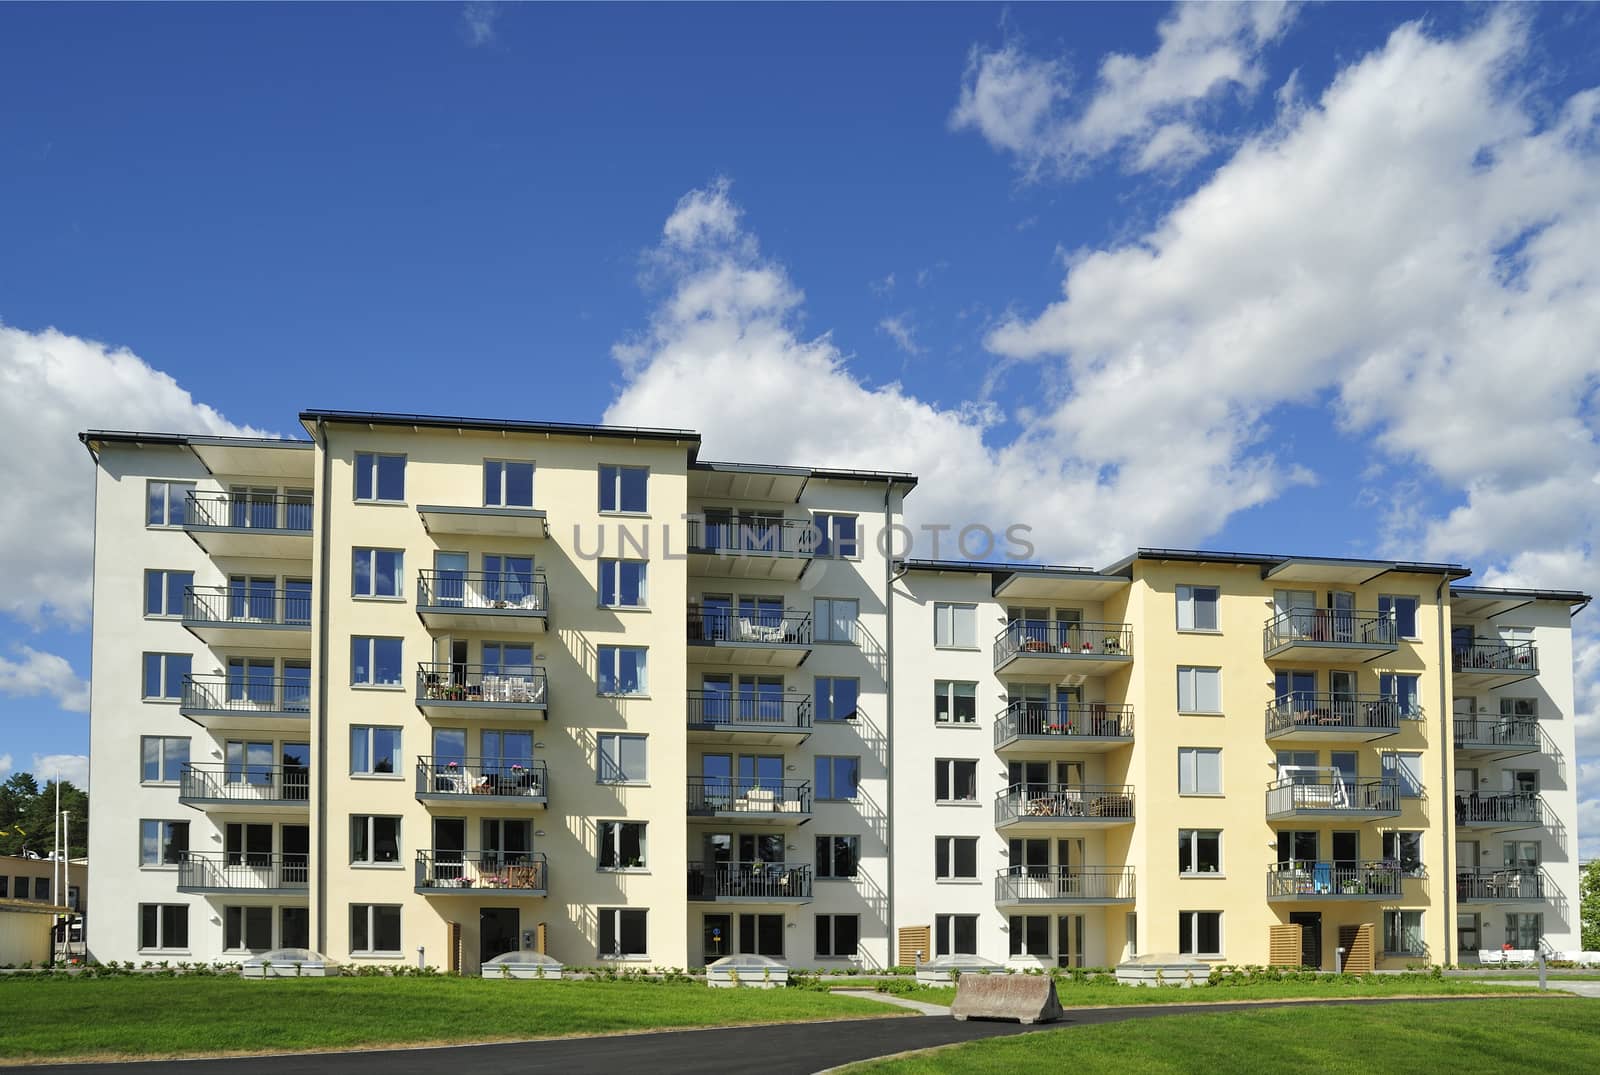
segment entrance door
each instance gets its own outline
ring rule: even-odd
[[[480,909],[480,951],[479,960],[480,964],[502,954],[515,950],[519,947],[519,910],[515,908],[498,908],[486,907]]]
[[[1460,957],[1464,962],[1467,955],[1482,949],[1480,916],[1475,913],[1457,913],[1457,949]]]
[[[1289,917],[1291,924],[1298,925],[1302,928],[1302,966],[1321,969],[1322,963],[1322,916],[1320,912],[1292,912]]]
[[[1084,965],[1084,915],[1063,915],[1057,917],[1057,961],[1059,967],[1080,967]]]
[[[732,916],[727,914],[708,914],[703,916],[703,949],[704,961],[708,963],[731,954],[733,949],[732,928]]]

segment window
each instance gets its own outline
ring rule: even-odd
[[[401,908],[397,905],[383,905],[351,904],[350,909],[350,949],[353,954],[401,954]]]
[[[401,753],[401,729],[396,727],[352,725],[351,730],[351,773],[357,775],[386,775],[396,773]]]
[[[358,686],[396,687],[401,686],[402,642],[400,638],[353,636],[351,642],[351,684]]]
[[[380,502],[405,502],[405,478],[406,456],[400,455],[357,453],[355,457],[355,499],[359,501]]]
[[[1220,957],[1222,953],[1221,912],[1209,911],[1179,911],[1179,954],[1207,957]]]
[[[1422,912],[1414,910],[1385,910],[1383,919],[1384,939],[1384,954],[1389,955],[1407,955],[1418,956],[1426,954],[1426,946],[1423,938],[1422,923]]]
[[[622,646],[603,645],[598,648],[598,685],[600,694],[627,695],[644,695],[648,693],[647,663],[647,648]]]
[[[851,677],[818,677],[814,681],[815,721],[830,722],[853,720],[857,716],[860,688],[859,679]]]
[[[1391,618],[1395,624],[1398,637],[1412,639],[1417,638],[1417,623],[1418,599],[1413,596],[1380,595],[1378,602],[1378,610],[1380,614]]]
[[[816,857],[816,876],[821,879],[848,879],[857,876],[860,853],[860,837],[855,835],[830,835],[815,837]]]
[[[147,482],[147,525],[180,527],[186,522],[187,496],[195,490],[195,483],[156,480]]]
[[[34,900],[47,903],[51,901],[51,878],[35,877],[33,887],[33,896]]]
[[[140,918],[139,949],[144,950],[180,950],[188,948],[188,907],[184,905],[143,904],[139,906]]]
[[[1505,920],[1505,943],[1518,950],[1533,950],[1538,948],[1543,937],[1542,913],[1507,913]]]
[[[817,557],[847,559],[859,558],[858,521],[857,516],[819,513],[814,516],[814,525],[818,533],[817,544],[814,552]]]
[[[1222,794],[1221,773],[1221,750],[1217,748],[1179,748],[1178,754],[1179,766],[1179,792],[1185,795],[1218,795]]]
[[[935,916],[935,955],[940,956],[956,954],[977,954],[977,915],[965,914],[940,914]]]
[[[856,639],[859,604],[856,599],[819,598],[814,600],[813,637],[816,642],[853,643]]]
[[[143,736],[141,740],[141,781],[148,783],[175,783],[179,781],[182,769],[190,759],[190,738],[184,737]]]
[[[642,514],[647,512],[647,468],[622,466],[600,466],[599,471],[599,508],[600,512]]]
[[[1413,831],[1387,831],[1382,834],[1382,856],[1385,861],[1397,863],[1405,877],[1424,877],[1425,873],[1422,862],[1422,833]]]
[[[1219,592],[1218,587],[1203,587],[1180,585],[1176,587],[1177,609],[1177,626],[1179,630],[1214,631],[1218,629],[1218,615],[1217,608]]]
[[[1538,707],[1536,698],[1517,697],[1500,697],[1498,701],[1500,716],[1504,719],[1534,719],[1538,717]]]
[[[533,490],[534,464],[526,462],[486,460],[483,465],[484,477],[484,505],[492,506],[531,508],[533,504]]]
[[[184,678],[191,673],[192,659],[191,654],[163,653],[147,653],[143,654],[143,684],[142,697],[148,700],[181,700]]]
[[[602,783],[643,783],[647,780],[646,745],[647,737],[643,735],[606,733],[598,736],[598,780]]]
[[[1221,831],[1215,830],[1180,829],[1179,838],[1179,871],[1183,875],[1206,874],[1218,874],[1221,870]]]
[[[176,617],[182,615],[185,589],[193,586],[194,572],[161,570],[145,570],[145,615],[155,617]]]
[[[816,756],[815,761],[815,778],[814,785],[815,795],[818,800],[853,800],[858,796],[859,758],[852,756]]]
[[[1419,676],[1414,674],[1393,674],[1385,673],[1380,675],[1380,692],[1384,697],[1396,699],[1400,716],[1410,719],[1421,719],[1423,715],[1419,700]]]
[[[1035,956],[1048,957],[1050,953],[1049,941],[1050,931],[1050,920],[1048,916],[1018,916],[1014,915],[1009,917],[1009,955],[1014,956]]]
[[[147,866],[178,865],[189,848],[189,821],[141,820],[140,865]]]
[[[224,948],[230,950],[266,950],[272,948],[272,908],[267,906],[255,906],[249,907],[229,906],[224,908],[225,931]]]
[[[598,868],[604,870],[644,869],[647,865],[646,850],[646,822],[600,821],[598,825]]]
[[[599,576],[599,599],[601,607],[642,608],[647,604],[646,578],[647,564],[643,561],[606,559],[600,561]]]
[[[934,607],[935,645],[939,647],[960,648],[976,648],[976,606],[969,604],[936,603]]]
[[[852,957],[858,955],[859,927],[859,916],[852,914],[819,914],[815,916],[816,955],[820,957]]]
[[[647,953],[646,911],[641,909],[603,908],[598,911],[599,932],[598,952],[599,958],[644,958]]]
[[[977,791],[977,761],[970,759],[935,759],[935,782],[936,800],[942,802],[960,801],[965,802],[976,802],[978,798]]]
[[[1221,713],[1221,669],[1215,668],[1179,666],[1178,671],[1178,712],[1183,713]]]
[[[973,682],[936,680],[934,688],[934,715],[936,724],[951,724],[974,725],[976,721],[976,702],[977,684]]]
[[[353,550],[352,583],[353,595],[359,597],[403,597],[403,554],[402,550],[358,548]]]
[[[400,837],[401,817],[392,816],[352,815],[350,819],[350,863],[355,864],[398,864],[400,860]]]
[[[1422,798],[1424,789],[1423,770],[1423,754],[1414,752],[1398,753],[1389,752],[1382,755],[1382,775],[1384,782],[1398,785],[1401,798]]]
[[[784,954],[784,938],[785,920],[783,914],[740,914],[739,919],[739,953],[756,954],[781,959]]]
[[[940,836],[935,838],[935,850],[936,880],[977,879],[977,837],[960,837]]]

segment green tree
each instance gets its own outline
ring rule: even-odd
[[[1594,859],[1585,865],[1580,880],[1580,913],[1582,949],[1586,951],[1600,951],[1600,859]]]
[[[19,855],[26,853],[48,855],[53,849],[55,837],[56,782],[50,781],[41,786],[32,774],[19,771],[0,784],[0,854]],[[70,857],[85,857],[87,850],[88,794],[67,781],[61,781],[61,810],[70,813],[68,851]]]

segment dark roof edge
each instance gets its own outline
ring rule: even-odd
[[[705,460],[695,459],[690,466],[691,470],[730,473],[769,474],[824,480],[845,480],[875,482],[885,482],[915,486],[918,482],[917,477],[908,473],[847,469],[819,468],[800,466]]]
[[[1471,570],[1459,564],[1400,561],[1361,557],[1338,557],[1229,552],[1224,551],[1142,548],[1107,568],[1104,573],[1113,574],[1127,569],[1138,559],[1234,563],[1243,565],[1272,566],[1291,561],[1312,561],[1333,563],[1381,565],[1395,572],[1425,574],[1444,574],[1453,578],[1470,577]]]
[[[145,444],[184,447],[195,445],[238,446],[283,449],[309,450],[314,447],[313,441],[285,438],[261,437],[245,437],[218,435],[165,433],[91,429],[79,433],[78,438],[92,453],[94,444],[101,443]]]
[[[596,424],[489,419],[398,413],[311,409],[300,412],[299,419],[305,426],[318,422],[500,431],[566,436],[685,442],[698,446],[701,434],[691,430],[648,427],[609,426]]]
[[[1037,564],[1018,561],[1005,561],[933,560],[910,558],[899,561],[907,570],[960,571],[1013,575],[1054,575],[1066,578],[1078,578],[1111,581],[1126,581],[1126,576],[1105,574],[1086,567],[1067,565]]]
[[[1500,596],[1555,601],[1569,604],[1588,604],[1593,598],[1589,595],[1579,591],[1563,590],[1511,588],[1476,586],[1456,587],[1451,586],[1451,596]]]

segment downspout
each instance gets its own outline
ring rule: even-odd
[[[315,587],[318,605],[318,690],[316,747],[317,801],[313,809],[316,816],[317,840],[315,900],[317,914],[316,952],[327,952],[328,894],[327,848],[328,844],[328,661],[329,611],[328,582],[330,575],[331,543],[329,539],[331,497],[329,493],[331,473],[331,454],[328,449],[326,425],[319,419],[316,439],[322,454],[321,492],[320,576]]]
[[[883,548],[885,589],[884,594],[886,619],[885,630],[886,657],[885,662],[885,756],[886,778],[885,843],[887,871],[886,896],[887,957],[891,966],[897,964],[897,935],[895,927],[895,885],[896,859],[893,835],[894,787],[895,768],[893,760],[894,690],[894,609],[893,586],[895,582],[893,548],[894,536],[892,510],[893,478],[886,482],[883,532],[885,543]]]
[[[1451,906],[1452,876],[1451,856],[1453,845],[1451,822],[1453,815],[1453,796],[1450,784],[1452,776],[1451,760],[1453,756],[1453,699],[1447,693],[1447,668],[1450,662],[1450,654],[1446,648],[1444,595],[1450,578],[1443,575],[1435,594],[1438,629],[1440,705],[1440,760],[1443,795],[1440,812],[1443,819],[1442,880],[1440,886],[1445,928],[1444,963],[1453,964],[1454,916]]]

